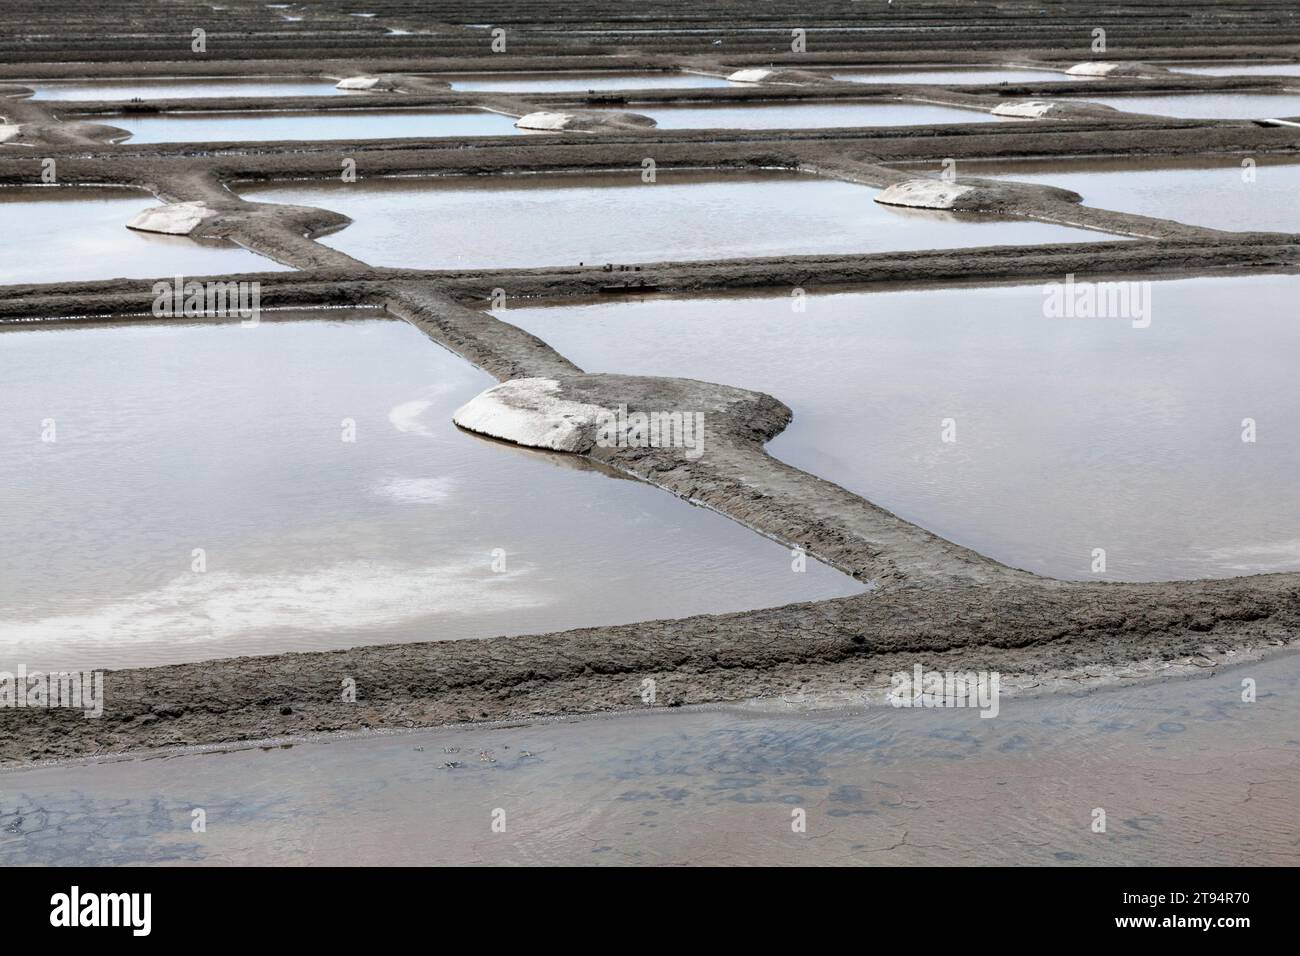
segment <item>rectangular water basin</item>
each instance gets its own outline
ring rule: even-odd
[[[1006,83],[1013,84],[1064,81],[1077,81],[1088,78],[1073,76],[1062,72],[1045,70],[974,67],[936,68],[925,69],[878,68],[857,70],[834,71],[833,78],[837,80],[863,83],[902,84],[960,84],[965,85]]]
[[[1244,166],[1238,157],[1179,159],[1171,156],[1139,161],[1125,158],[1066,161],[1031,161],[995,164],[965,163],[960,168],[964,175],[1056,186],[1079,192],[1085,205],[1231,231],[1300,232],[1300,164],[1260,155]]]
[[[128,278],[221,275],[244,272],[280,271],[288,268],[229,242],[196,241],[187,237],[149,234],[128,229],[125,224],[145,209],[163,204],[144,190],[117,188],[17,187],[0,189],[0,208],[8,225],[0,231],[0,285]]]
[[[15,81],[34,90],[33,100],[118,101],[190,98],[281,97],[334,95],[346,92],[335,88],[336,80],[327,78],[226,77],[192,78],[139,78],[51,81]]]
[[[1089,97],[1088,102],[1106,105],[1125,112],[1184,118],[1207,119],[1250,119],[1283,118],[1300,116],[1300,94],[1276,93],[1231,93],[1164,94],[1160,95],[1126,95]]]
[[[452,90],[480,92],[575,92],[641,89],[706,88],[734,86],[724,78],[699,74],[658,71],[641,72],[540,72],[518,73],[456,73],[435,75],[434,78],[450,82]]]
[[[467,110],[358,110],[346,109],[316,112],[272,111],[229,113],[173,113],[149,116],[112,115],[95,118],[99,122],[127,130],[130,144],[188,142],[254,142],[385,139],[515,135],[520,133],[512,117],[487,111]]]
[[[1107,240],[1109,235],[1044,223],[888,207],[874,202],[875,188],[786,172],[741,173],[658,171],[656,183],[643,183],[640,166],[633,170],[586,175],[544,174],[510,177],[465,177],[245,184],[238,191],[251,200],[323,207],[350,216],[355,222],[321,241],[373,265],[433,268],[515,267],[879,251],[967,246]]]
[[[259,324],[157,324],[0,330],[0,488],[0,670],[138,666],[240,655],[525,633],[770,606],[855,593],[863,586],[819,563],[793,574],[787,548],[647,484],[612,477],[574,457],[535,453],[475,437],[451,424],[452,412],[495,380],[383,313],[329,311],[330,321],[267,312]],[[56,441],[41,440],[52,422]]]
[[[1016,567],[1066,579],[1167,580],[1300,570],[1299,417],[1300,324],[1294,319],[1300,276],[1166,280],[1148,284],[1147,327],[1134,327],[1136,317],[1052,318],[1051,291],[1039,285],[813,295],[797,313],[788,297],[660,298],[553,308],[508,308],[501,317],[539,336],[587,371],[682,376],[766,391],[790,405],[794,422],[767,447],[774,456],[824,477],[937,534]],[[1105,571],[1094,571],[1097,549],[1104,549]],[[1255,424],[1255,441],[1247,442],[1247,419]]]
[[[673,105],[628,105],[628,109],[653,118],[662,129],[796,129],[874,127],[994,122],[1000,119],[988,112],[927,104],[882,101],[878,102],[790,103],[735,106]]]
[[[1211,76],[1260,75],[1283,76],[1300,76],[1300,63],[1274,63],[1270,64],[1252,63],[1243,64],[1221,64],[1209,65],[1205,64],[1167,65],[1167,68],[1175,72]]]

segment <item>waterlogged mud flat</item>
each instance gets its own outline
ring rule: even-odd
[[[435,268],[514,267],[873,251],[1025,243],[1100,241],[1113,236],[1041,223],[899,209],[875,203],[873,188],[797,174],[778,173],[748,174],[659,172],[656,183],[643,183],[640,168],[622,173],[428,179],[371,179],[349,184],[339,182],[248,184],[238,190],[251,200],[320,206],[352,217],[354,223],[320,241],[373,265]]]
[[[452,90],[482,92],[577,92],[591,90],[608,90],[724,87],[733,85],[723,78],[699,74],[666,72],[539,72],[535,73],[478,73],[437,75],[435,78],[450,82]]]
[[[787,550],[710,511],[692,508],[657,488],[463,434],[450,423],[452,411],[494,381],[396,320],[270,321],[258,325],[160,325],[0,332],[0,488],[0,540],[0,670],[137,666],[249,654],[525,633],[815,600],[860,591],[859,584],[820,565],[794,574]],[[51,422],[57,441],[41,440]]]
[[[229,243],[199,242],[186,237],[152,235],[127,229],[126,223],[142,210],[159,205],[161,201],[140,190],[99,188],[94,189],[21,187],[0,189],[0,211],[6,222],[0,233],[0,284],[39,283],[124,278],[218,275],[246,272],[277,271],[288,268]]]
[[[312,113],[285,111],[219,114],[168,114],[144,117],[106,116],[101,121],[127,131],[132,144],[187,142],[300,141],[512,135],[520,133],[511,117],[486,111],[348,110]]]
[[[1282,163],[1260,156],[1254,166],[1243,167],[1238,157],[1182,160],[1171,158],[1144,161],[1099,159],[1067,162],[1032,162],[1001,164],[963,164],[962,170],[965,175],[1057,186],[1079,192],[1085,205],[1232,231],[1255,231],[1300,232],[1300,163]]]
[[[1300,94],[1207,93],[1139,96],[1088,97],[1088,102],[1106,105],[1125,112],[1185,118],[1236,119],[1284,118],[1300,116]]]
[[[875,102],[871,103],[819,103],[740,106],[635,106],[636,112],[653,118],[660,127],[667,129],[793,129],[896,126],[990,122],[1000,119],[987,112],[926,104]]]
[[[835,80],[866,83],[911,84],[985,84],[1004,83],[1014,84],[1061,81],[1077,81],[1082,78],[1059,72],[1043,70],[967,68],[949,69],[936,68],[932,69],[887,69],[835,70],[832,75]]]
[[[1294,865],[1300,770],[1300,659],[1292,656],[1233,668],[1208,679],[1035,699],[1003,698],[996,719],[982,719],[974,709],[893,709],[877,694],[841,712],[785,713],[773,707],[689,709],[520,727],[441,730],[227,752],[23,770],[0,775],[0,864],[494,864]],[[195,835],[189,826],[194,806],[207,809],[207,832]],[[506,811],[507,834],[491,833],[491,808]],[[807,833],[792,833],[792,811],[805,809]],[[1257,683],[1256,702],[1241,701],[1243,678]],[[1095,807],[1107,811],[1105,833],[1091,831]]]
[[[211,78],[107,79],[91,81],[45,81],[17,82],[34,90],[33,99],[79,101],[127,101],[138,98],[146,100],[176,98],[211,97],[275,97],[333,95],[345,92],[335,88],[336,80],[310,78],[284,79],[261,77],[257,78]]]
[[[915,523],[1013,566],[1068,579],[1166,580],[1300,569],[1300,497],[1293,492],[1300,463],[1300,395],[1294,387],[1294,370],[1300,359],[1300,326],[1293,320],[1300,276],[1161,281],[1150,285],[1150,327],[1134,329],[1132,318],[1050,318],[1042,285],[812,296],[801,314],[784,298],[665,299],[563,308],[511,308],[502,317],[538,335],[587,371],[682,376],[758,389],[782,398],[794,411],[794,423],[768,446],[772,454],[851,490]],[[1243,442],[1243,419],[1256,420],[1256,442]],[[1105,574],[1092,572],[1096,548],[1106,551]],[[945,421],[951,420],[955,442],[943,442]]]

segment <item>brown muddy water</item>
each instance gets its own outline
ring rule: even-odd
[[[288,268],[228,242],[198,242],[187,237],[153,235],[128,229],[125,225],[142,210],[163,204],[146,191],[121,188],[15,187],[0,189],[0,215],[4,215],[5,227],[0,230],[0,284],[40,283],[147,277],[222,275],[244,272],[279,271]]]
[[[1287,163],[1264,156],[1243,161],[1240,157],[1154,160],[1102,159],[1071,161],[1032,161],[994,164],[972,163],[960,164],[961,175],[1056,186],[1079,192],[1085,205],[1231,231],[1271,231],[1300,234],[1300,163]]]
[[[808,711],[779,700],[724,708],[689,708],[517,726],[453,728],[238,750],[72,764],[0,773],[0,864],[16,865],[385,864],[1116,865],[1294,865],[1300,861],[1294,826],[1300,807],[1300,657],[1293,655],[1223,669],[1205,678],[1032,698],[1003,697],[997,717],[984,720],[975,710],[894,708],[872,693],[839,710]],[[1105,811],[1105,832],[1093,832],[1096,810]],[[1255,702],[1242,701],[1247,679],[1255,682]],[[806,816],[805,833],[791,827],[799,810]],[[205,830],[195,832],[196,809],[203,811]]]
[[[580,92],[590,90],[665,89],[676,88],[715,88],[735,85],[720,77],[689,73],[661,72],[528,72],[522,73],[475,73],[434,75],[433,78],[449,82],[453,90],[480,92]]]
[[[372,265],[435,268],[515,267],[714,259],[735,257],[841,253],[988,245],[1112,240],[1107,234],[1037,222],[886,207],[873,201],[875,188],[787,172],[749,174],[659,171],[656,183],[644,183],[640,169],[589,175],[547,174],[507,177],[463,177],[251,184],[236,187],[250,200],[319,206],[352,217],[354,223],[320,241]]]
[[[897,126],[994,122],[1002,119],[987,112],[935,105],[898,102],[880,102],[860,103],[837,102],[833,103],[802,103],[741,106],[629,105],[629,109],[654,119],[659,127],[669,129],[794,129]]]
[[[169,325],[0,331],[0,665],[0,671],[124,667],[383,643],[486,637],[765,607],[860,592],[862,585],[820,564],[795,574],[788,550],[731,521],[637,481],[616,479],[570,458],[528,452],[463,433],[450,422],[453,410],[496,381],[431,342],[411,326],[370,313],[264,314],[261,325]]]
[[[1058,578],[1152,581],[1300,570],[1300,499],[1294,488],[1300,469],[1300,391],[1293,386],[1300,359],[1300,325],[1294,319],[1300,276],[1169,280],[1131,287],[1132,304],[1145,298],[1149,327],[1134,327],[1135,317],[1051,317],[1044,285],[830,294],[798,297],[666,298],[554,307],[509,307],[499,316],[539,336],[587,371],[688,377],[769,392],[793,408],[793,424],[767,446],[774,456],[843,486],[916,524],[1010,565]],[[1255,421],[1255,442],[1243,441],[1245,419]],[[1094,571],[1094,549],[1105,550],[1105,571]]]
[[[251,77],[247,78],[157,78],[107,79],[88,81],[14,81],[32,89],[36,100],[96,101],[118,101],[205,97],[215,98],[317,96],[340,94],[346,92],[335,88],[335,79],[315,78],[298,78]]]
[[[273,111],[234,113],[173,113],[143,117],[114,115],[101,117],[98,121],[128,131],[131,144],[187,142],[207,142],[355,140],[465,136],[494,136],[519,134],[512,117],[486,111],[437,111],[406,109],[370,110],[350,109],[324,112]]]
[[[1087,102],[1102,104],[1124,112],[1186,118],[1213,119],[1249,119],[1300,117],[1300,93],[1281,93],[1265,94],[1232,92],[1228,93],[1209,93],[1146,95],[1088,96]]]

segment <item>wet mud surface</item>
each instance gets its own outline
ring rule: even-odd
[[[282,738],[241,749],[187,750],[0,773],[0,863],[7,865],[438,864],[713,865],[1294,865],[1300,853],[1294,835],[1300,744],[1296,737],[1300,657],[1237,664],[1203,679],[1170,681],[1139,691],[1079,691],[1007,700],[994,720],[975,711],[891,708],[877,687],[847,696],[834,708],[813,708],[791,696],[735,706],[666,710],[655,705],[612,717],[360,735],[335,739]],[[205,812],[205,831],[190,829],[196,807]],[[1241,700],[1246,679],[1257,685],[1255,702]],[[493,812],[505,813],[505,832],[492,832]],[[1091,828],[1098,807],[1106,813],[1104,833]],[[796,833],[791,823],[802,810],[806,829]]]

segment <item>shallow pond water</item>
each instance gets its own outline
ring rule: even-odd
[[[967,67],[968,68],[899,69],[837,70],[832,73],[835,80],[866,83],[951,84],[992,84],[1006,82],[1012,84],[1065,81],[1078,81],[1082,78],[1055,71],[1040,70]]]
[[[791,129],[895,126],[995,122],[1001,119],[987,112],[944,106],[890,101],[866,103],[856,102],[767,104],[746,106],[720,106],[644,104],[632,104],[628,108],[655,120],[659,127],[669,129]]]
[[[1249,119],[1300,117],[1300,94],[1292,93],[1265,94],[1231,92],[1227,93],[1166,94],[1160,95],[1089,96],[1087,101],[1109,106],[1125,112],[1184,118],[1213,119]]]
[[[105,79],[89,81],[15,81],[34,90],[33,99],[80,101],[102,100],[107,101],[127,101],[138,98],[145,100],[200,97],[209,98],[319,96],[345,93],[335,88],[336,80],[325,78],[280,78],[266,77],[232,78],[149,78]]]
[[[1006,563],[1057,578],[1135,580],[1187,579],[1300,569],[1300,500],[1294,478],[1300,471],[1300,391],[1293,386],[1300,359],[1300,324],[1294,320],[1300,276],[1168,280],[1133,289],[1134,303],[1145,297],[1149,327],[1133,327],[1136,315],[1107,318],[1048,317],[1049,296],[1041,285],[811,295],[798,313],[789,297],[673,298],[552,308],[509,307],[501,317],[538,335],[586,371],[681,376],[756,389],[772,394],[793,408],[793,424],[767,446],[772,455],[839,484],[920,526]],[[1094,572],[1094,548],[1105,550],[1105,572]],[[1255,420],[1255,442],[1243,442],[1245,419]]]
[[[1187,65],[1168,65],[1168,69],[1180,73],[1215,76],[1252,75],[1300,76],[1300,63],[1284,63],[1268,64],[1250,63],[1248,64],[1220,65],[1191,64]]]
[[[990,164],[969,163],[960,165],[960,174],[1062,187],[1080,193],[1085,205],[1232,231],[1255,231],[1300,232],[1300,163],[1281,163],[1260,155],[1244,167],[1240,157],[1148,160],[1108,159]]]
[[[142,210],[161,205],[161,201],[141,190],[128,189],[53,187],[0,188],[0,207],[7,224],[0,232],[0,284],[38,283],[126,278],[222,275],[243,272],[279,271],[288,268],[230,243],[201,243],[184,236],[154,235],[127,229],[125,224]]]
[[[95,120],[130,132],[129,144],[184,142],[252,142],[378,139],[516,135],[520,133],[511,117],[487,111],[438,111],[403,109],[375,110],[350,109],[315,112],[267,111],[247,113],[179,113],[140,117],[112,115],[99,117]]]
[[[354,223],[321,239],[323,243],[374,265],[438,268],[511,267],[644,262],[1030,243],[1102,241],[1114,236],[1044,223],[888,207],[874,202],[874,188],[794,173],[729,174],[659,171],[656,183],[643,183],[639,165],[635,170],[589,175],[544,174],[512,177],[448,177],[441,179],[370,179],[351,184],[335,182],[290,182],[242,185],[238,192],[252,200],[318,206],[351,216]]]
[[[15,865],[224,864],[335,865],[526,864],[611,865],[1295,865],[1300,768],[1300,660],[1291,656],[1224,669],[1211,678],[1038,698],[1004,698],[994,720],[967,709],[893,709],[878,694],[838,711],[790,712],[772,701],[758,707],[694,708],[518,726],[441,729],[154,759],[125,759],[0,773],[0,864]],[[192,809],[206,809],[207,832],[191,832]],[[1107,811],[1105,833],[1092,832],[1093,810]],[[1256,681],[1256,702],[1240,700],[1246,678]],[[506,833],[491,831],[496,809],[505,813]],[[806,832],[792,831],[797,810],[806,813]]]
[[[489,73],[444,74],[433,77],[450,83],[453,90],[480,92],[580,92],[591,90],[608,90],[727,87],[733,85],[723,78],[698,74],[656,71],[652,72],[579,72]]]
[[[532,453],[465,434],[451,423],[452,411],[495,381],[402,323],[365,313],[343,322],[264,313],[262,324],[137,325],[0,331],[0,542],[0,670],[133,666],[392,642],[496,636],[769,606],[859,592],[862,585],[820,564],[794,574],[788,550],[713,512],[695,508],[657,488],[587,468],[573,458]],[[56,441],[43,441],[49,422]]]

